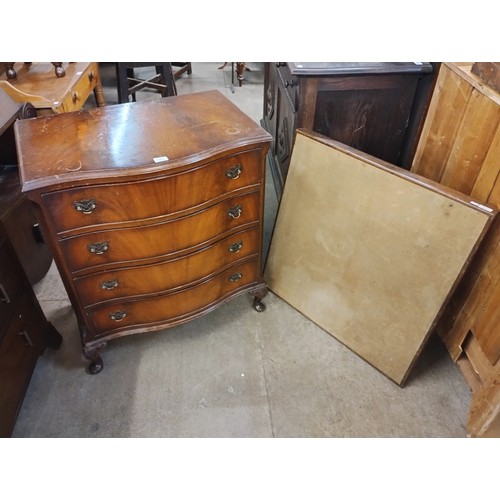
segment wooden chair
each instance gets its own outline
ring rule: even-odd
[[[116,67],[118,98],[118,103],[124,103],[129,102],[129,96],[132,96],[132,101],[136,101],[136,92],[148,88],[161,93],[162,97],[173,96],[177,95],[175,81],[172,69],[172,63],[150,62],[117,62]],[[155,67],[155,75],[150,78],[138,78],[133,71],[137,68],[146,68],[148,67]]]

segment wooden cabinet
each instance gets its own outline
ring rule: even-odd
[[[273,136],[274,140],[269,159],[277,192],[280,197],[286,177],[296,128],[309,129],[399,166],[409,168],[415,145],[415,138],[418,134],[429,97],[434,77],[432,64],[426,63],[305,63],[266,63],[265,70],[263,126]]]
[[[471,72],[471,64],[442,63],[412,167],[413,172],[473,197],[484,203],[500,209],[500,95]],[[438,325],[438,330],[452,357],[459,365],[473,392],[473,399],[468,420],[468,433],[473,436],[500,436],[500,220],[497,219],[445,313],[443,321]]]
[[[254,296],[254,308],[264,310],[261,300],[268,291],[262,277],[262,240],[265,160],[271,137],[216,90],[140,103],[130,103],[15,124],[24,189],[36,205],[78,320],[84,353],[90,361],[89,371],[96,373],[103,368],[100,353],[108,340],[132,333],[162,329],[196,318],[240,293],[249,292]]]
[[[31,284],[37,283],[47,272],[52,262],[52,257],[49,249],[44,243],[34,211],[31,204],[21,190],[17,168],[17,158],[14,137],[14,124],[15,120],[36,117],[35,109],[29,103],[21,104],[15,102],[0,88],[0,205],[2,212],[2,224],[10,242],[16,253]]]
[[[19,246],[19,242],[27,230],[31,229],[24,219],[25,211],[30,208],[25,197],[12,190],[12,180],[17,179],[17,173],[3,171],[0,177],[0,437],[10,437],[19,410],[38,358],[47,346],[58,348],[62,339],[51,324],[46,320],[16,253],[16,247],[27,250],[36,248],[30,257],[34,262],[37,258],[36,243]],[[30,266],[28,269],[38,272],[45,266]],[[12,229],[17,227],[17,232]]]

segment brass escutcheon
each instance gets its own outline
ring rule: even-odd
[[[89,200],[85,200],[77,201],[73,202],[73,205],[76,210],[84,214],[90,214],[97,208],[96,201],[95,199],[87,199]]]
[[[109,313],[109,316],[112,320],[117,322],[121,321],[127,316],[127,312],[125,311],[117,311]]]
[[[242,212],[242,208],[241,205],[237,205],[233,207],[231,207],[228,211],[228,216],[234,219],[236,219],[240,217]]]
[[[239,281],[242,277],[243,276],[241,272],[237,272],[233,274],[229,277],[229,280],[230,282],[234,282]]]
[[[242,172],[242,166],[241,164],[237,164],[237,165],[227,169],[226,172],[226,176],[230,179],[238,179],[240,176]]]
[[[97,255],[101,255],[107,251],[109,250],[109,243],[106,241],[103,242],[91,243],[88,246],[90,253],[93,253]]]

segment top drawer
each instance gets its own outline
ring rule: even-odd
[[[259,183],[261,176],[260,167],[261,149],[256,149],[248,152],[232,156],[174,175],[133,183],[109,184],[83,188],[77,188],[42,194],[44,205],[50,214],[58,234],[75,229],[88,228],[108,224],[159,217],[180,212],[184,210],[201,206],[207,202],[233,194],[237,191]]]

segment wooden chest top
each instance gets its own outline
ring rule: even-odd
[[[87,184],[122,176],[149,174],[192,164],[234,149],[271,141],[271,136],[227,99],[218,91],[214,90],[139,103],[128,103],[20,121],[15,124],[16,142],[18,154],[20,175],[24,191],[50,186],[82,183]]]

